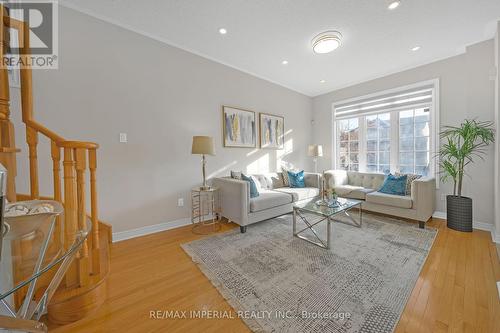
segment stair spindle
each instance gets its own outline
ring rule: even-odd
[[[97,162],[96,149],[89,149],[88,153],[89,155],[90,182],[90,188],[91,210],[92,232],[92,270],[93,274],[98,274],[100,271],[99,248],[99,225],[98,216],[97,193],[96,176]]]

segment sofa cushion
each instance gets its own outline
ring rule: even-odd
[[[280,174],[276,173],[268,173],[264,174],[254,174],[250,175],[259,183],[256,185],[260,185],[261,190],[262,189],[272,189],[276,187],[282,187],[283,185],[282,179]]]
[[[286,193],[292,197],[294,202],[315,197],[319,195],[319,189],[317,188],[312,187],[296,188],[285,187],[281,188],[275,189],[275,191]]]
[[[243,174],[242,175],[242,180],[246,181],[249,183],[250,189],[250,196],[251,198],[255,198],[259,196],[259,189],[256,184],[255,180],[251,176],[247,176]]]
[[[293,188],[303,188],[305,187],[304,176],[304,172],[303,170],[301,171],[296,173],[291,171],[288,171],[288,174],[289,186]]]
[[[412,196],[404,196],[388,194],[382,193],[377,191],[377,192],[368,193],[366,196],[366,202],[396,207],[409,209],[412,208],[413,203],[411,197]]]
[[[365,200],[367,194],[375,191],[374,189],[366,188],[360,186],[344,185],[338,185],[333,187],[335,190],[338,196],[348,198]]]
[[[361,172],[347,171],[348,184],[350,185],[357,186],[365,188],[369,188],[377,190],[381,187],[384,182],[385,178],[385,174],[373,173],[365,173]]]
[[[259,196],[255,198],[250,198],[250,211],[255,212],[260,211],[279,206],[290,203],[292,203],[292,197],[288,194],[276,191],[268,190],[262,190]]]
[[[379,192],[387,194],[404,196],[406,195],[406,191],[407,175],[400,176],[398,177],[391,174],[389,174],[384,182],[382,186],[379,190]]]

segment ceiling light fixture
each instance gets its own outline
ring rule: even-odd
[[[411,50],[415,52],[416,51],[420,50],[421,47],[420,46],[416,46],[411,49]]]
[[[224,28],[220,28],[219,31],[220,34],[223,35],[227,34],[227,30]]]
[[[393,1],[390,1],[389,6],[388,4],[388,9],[391,10],[393,10],[397,8],[401,3],[401,1],[397,0]]]
[[[319,83],[325,83],[327,81],[323,79],[319,81],[321,82]]]
[[[342,34],[337,31],[328,31],[321,33],[314,37],[312,41],[312,47],[314,52],[318,54],[324,54],[329,53],[333,51],[338,48],[341,44]]]
[[[288,61],[287,60],[283,60],[282,63],[283,65],[287,65],[288,63]]]

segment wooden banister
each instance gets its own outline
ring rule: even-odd
[[[32,72],[29,65],[30,53],[30,31],[27,23],[10,18],[0,3],[0,59],[4,58],[9,42],[9,28],[18,30],[19,43],[22,47],[20,53],[21,104],[22,120],[26,128],[26,140],[29,160],[30,194],[26,199],[37,199],[48,195],[40,196],[39,177],[48,177],[53,180],[53,199],[61,202],[64,207],[64,217],[57,217],[65,223],[58,223],[54,233],[53,241],[61,240],[58,236],[64,234],[64,247],[68,248],[73,244],[77,231],[87,228],[87,221],[90,217],[92,228],[91,234],[84,243],[75,260],[68,270],[55,298],[54,312],[49,309],[49,317],[60,322],[66,322],[79,319],[103,302],[102,294],[105,288],[103,283],[109,271],[109,246],[111,227],[99,220],[98,209],[97,174],[97,151],[99,144],[92,142],[68,140],[35,120],[34,116]],[[8,73],[7,68],[0,63],[0,162],[8,168],[8,201],[16,201],[15,181],[16,169],[16,154],[19,150],[14,143],[14,128],[10,118],[10,102]],[[39,136],[48,138],[50,143],[52,164],[52,175],[39,175],[38,160]],[[89,197],[87,193],[87,169],[89,173]],[[90,215],[86,213],[86,204],[90,204]],[[72,305],[74,309],[68,310],[65,305]],[[20,274],[19,279],[24,278]]]
[[[30,119],[28,119],[24,121],[24,122],[26,126],[31,128],[42,134],[51,140],[57,142],[55,143],[59,143],[65,141],[65,139],[37,122]]]

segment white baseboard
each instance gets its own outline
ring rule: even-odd
[[[192,224],[190,218],[184,218],[168,222],[143,227],[124,231],[116,232],[112,233],[112,239],[113,243],[125,240],[142,236],[159,232],[173,229]]]
[[[496,243],[500,243],[500,235],[496,235],[495,228],[493,224],[482,222],[477,221],[473,221],[473,229],[481,230],[490,232],[492,237],[492,241]],[[432,217],[446,220],[447,216],[446,212],[435,211]]]

